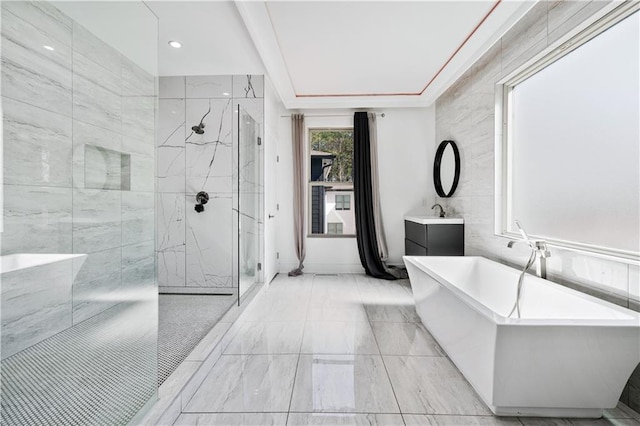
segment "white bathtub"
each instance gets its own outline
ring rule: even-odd
[[[489,407],[496,415],[519,415],[561,417],[601,417],[603,409],[615,407],[625,384],[640,360],[640,314],[528,274],[524,281],[520,306],[522,318],[507,318],[515,300],[519,271],[481,257],[419,257],[407,256],[403,258],[407,267],[418,313],[424,324]]]

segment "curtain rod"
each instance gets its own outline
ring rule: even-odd
[[[348,114],[305,114],[303,113],[305,117],[352,117],[354,113]],[[385,117],[385,113],[383,112],[381,113],[375,113],[376,115],[381,117],[383,118]],[[291,114],[287,115],[282,115],[279,117],[283,118],[287,118],[291,117]]]

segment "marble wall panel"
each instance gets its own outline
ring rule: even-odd
[[[69,40],[71,36],[70,21],[50,12],[50,7],[44,3],[40,5],[10,5],[14,2],[2,2],[3,13],[2,18],[2,95],[17,100],[67,116],[71,116],[72,88],[72,54]],[[50,46],[55,50],[47,50],[43,46]],[[13,13],[25,13],[20,16]]]
[[[203,190],[210,192],[231,192],[232,164],[232,109],[231,100],[201,99],[186,99],[186,116],[187,128],[198,125],[211,106],[211,111],[204,119],[205,133],[201,135],[193,133],[186,138],[186,193],[195,193]]]
[[[4,183],[9,184],[17,184],[64,187],[71,187],[72,131],[71,120],[61,115],[7,98],[3,98],[4,174]]]
[[[77,275],[73,284],[73,325],[98,314],[122,301],[122,297],[119,293],[122,286],[121,277],[122,248],[119,244],[117,247],[89,254],[84,262],[77,270]]]
[[[172,76],[168,77],[159,77],[159,98],[162,99],[173,98],[177,98],[184,99],[186,96],[186,90],[185,81],[186,77],[182,76]]]
[[[2,255],[18,253],[72,253],[72,239],[71,235],[72,223],[72,190],[68,188],[62,188],[16,185],[4,185],[4,231],[2,237]]]
[[[230,194],[216,194],[210,193],[210,199],[203,213],[198,213],[193,209],[187,208],[186,249],[186,285],[192,287],[232,287],[232,254],[230,249],[232,242],[232,219],[231,198]]]
[[[155,214],[155,194],[152,192],[145,192],[123,191],[122,194],[121,215],[122,225],[122,245],[129,245],[154,240],[155,232],[154,220]]]
[[[186,98],[192,99],[230,98],[232,94],[232,75],[221,75],[219,76],[186,76]]]
[[[233,92],[232,94],[233,98],[264,98],[264,75],[233,75]]]
[[[123,245],[122,250],[122,289],[125,294],[131,294],[131,297],[136,297],[136,291],[150,287],[155,286],[155,249],[154,240],[127,245]]]
[[[121,210],[122,196],[120,191],[89,189],[75,189],[73,193],[73,253],[91,253],[122,246],[122,225]]]

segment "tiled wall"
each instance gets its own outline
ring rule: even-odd
[[[2,237],[2,255],[17,253],[76,253],[89,255],[68,268],[69,280],[75,276],[68,298],[71,307],[54,331],[59,331],[93,316],[128,298],[128,294],[142,286],[153,286],[155,282],[154,250],[155,78],[47,2],[2,2],[2,98],[4,133],[4,231]],[[50,278],[33,273],[23,284],[24,294],[33,294],[43,287],[37,284]],[[29,320],[25,318],[12,318],[17,323]],[[109,151],[111,160],[99,153]]]
[[[455,140],[460,150],[462,166],[459,186],[453,198],[437,200],[449,211],[465,218],[465,250],[467,255],[481,255],[504,263],[521,266],[525,263],[529,253],[526,248],[507,249],[507,240],[494,235],[494,166],[495,84],[507,75],[605,6],[609,2],[589,1],[541,1],[436,101],[436,142],[448,139]],[[629,308],[640,310],[640,267],[553,248],[547,271],[551,280],[589,293]],[[637,368],[621,398],[636,410],[640,410],[640,368]]]
[[[158,281],[162,292],[227,292],[237,287],[237,226],[238,136],[238,105],[248,111],[257,122],[262,123],[264,82],[263,75],[224,75],[220,76],[192,76],[160,77],[159,119],[157,139],[157,243]],[[202,213],[195,212],[195,196],[200,191],[205,191],[211,196]],[[204,135],[192,133],[191,127],[199,124],[210,107],[211,111],[204,119]]]

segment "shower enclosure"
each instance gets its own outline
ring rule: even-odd
[[[262,149],[263,75],[212,75],[208,76],[164,76],[159,79],[159,116],[157,142],[157,254],[160,309],[159,314],[159,384],[163,383],[207,333],[240,298],[253,283],[261,282],[262,236]]]
[[[262,219],[263,203],[263,186],[262,182],[263,170],[263,157],[264,153],[260,125],[242,105],[238,105],[237,109],[239,114],[238,125],[238,234],[238,304],[240,304],[242,296],[255,284],[262,281],[262,262],[263,256],[262,249],[263,223]]]
[[[157,351],[157,287],[155,273],[155,123],[157,83],[157,19],[143,2],[49,2],[1,1],[2,118],[3,134],[2,198],[0,339],[1,343],[1,424],[6,425],[95,424],[133,424],[156,399]]]

